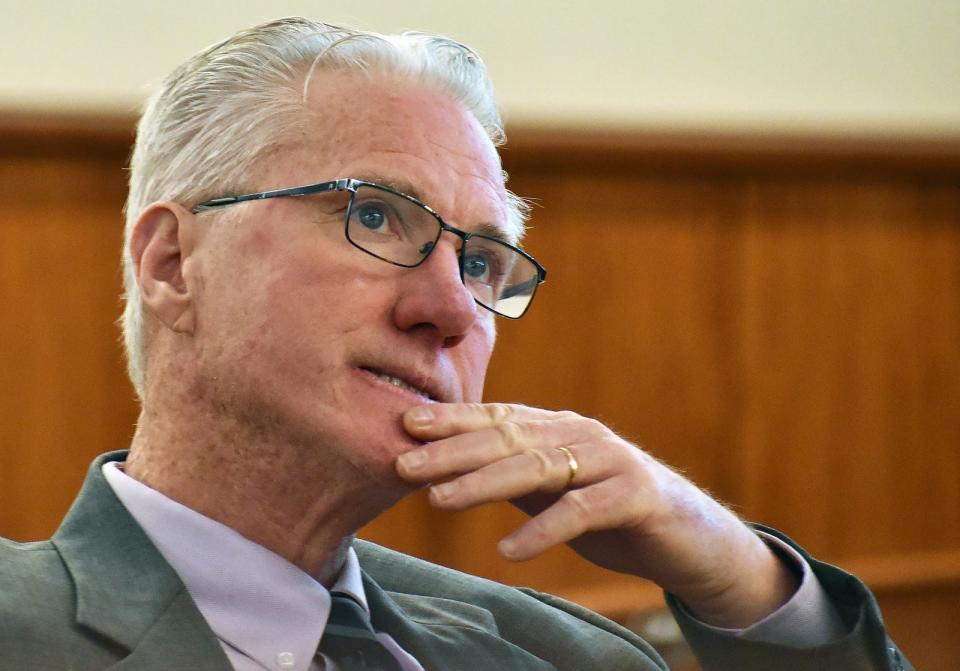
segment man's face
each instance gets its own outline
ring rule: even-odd
[[[495,337],[493,314],[475,304],[459,278],[457,256],[460,240],[446,232],[424,265],[411,269],[390,265],[351,246],[343,235],[344,195],[326,194],[299,198],[281,198],[237,204],[199,224],[203,235],[193,272],[198,278],[196,353],[200,368],[200,394],[223,412],[258,430],[300,446],[308,457],[350,465],[379,478],[392,476],[395,456],[417,444],[402,430],[401,413],[429,399],[448,402],[478,401]],[[481,127],[464,108],[423,85],[339,73],[319,75],[312,81],[306,135],[270,154],[251,186],[260,191],[349,177],[390,184],[426,202],[453,225],[469,232],[483,225],[506,226],[507,202],[498,156]]]

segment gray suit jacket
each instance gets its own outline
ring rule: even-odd
[[[99,468],[106,459],[123,459],[123,452],[104,455],[92,465],[82,491],[51,541],[21,544],[0,539],[0,670],[84,671],[98,669],[149,671],[229,671],[231,665],[181,582],[110,489]],[[597,615],[572,604],[529,590],[515,589],[424,562],[359,540],[356,544],[375,628],[389,634],[429,670],[611,670],[652,671],[667,668],[644,640]],[[716,657],[712,668],[755,670],[910,669],[896,666],[872,600],[863,602],[865,587],[843,584],[843,613],[853,618],[851,635],[830,649],[790,652],[789,665],[782,665],[784,649],[753,644],[732,652],[723,647],[689,621],[684,623],[694,644]]]

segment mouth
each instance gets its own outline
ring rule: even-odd
[[[419,396],[425,402],[437,402],[438,400],[434,393],[427,389],[403,377],[375,368],[360,366],[361,370],[394,387],[401,390]]]

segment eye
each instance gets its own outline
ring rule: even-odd
[[[482,240],[479,245],[475,238],[466,251],[463,261],[463,268],[464,280],[468,281],[475,285],[480,284],[494,291],[499,291],[509,272],[509,253],[506,248],[500,248],[499,244],[488,247],[481,244],[490,244]]]
[[[486,258],[480,254],[472,254],[464,258],[463,267],[463,271],[465,275],[472,279],[480,281],[485,283],[489,272],[489,264]]]
[[[386,232],[389,230],[390,218],[386,207],[378,203],[372,202],[362,203],[355,211],[354,215],[358,221],[365,229],[375,232]]]

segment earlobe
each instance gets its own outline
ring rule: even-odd
[[[194,326],[194,297],[191,292],[191,284],[184,272],[186,262],[192,251],[193,243],[192,228],[194,215],[176,203],[162,202],[153,204],[146,209],[136,223],[130,242],[130,249],[143,304],[159,321],[172,331],[180,333],[192,333]]]

